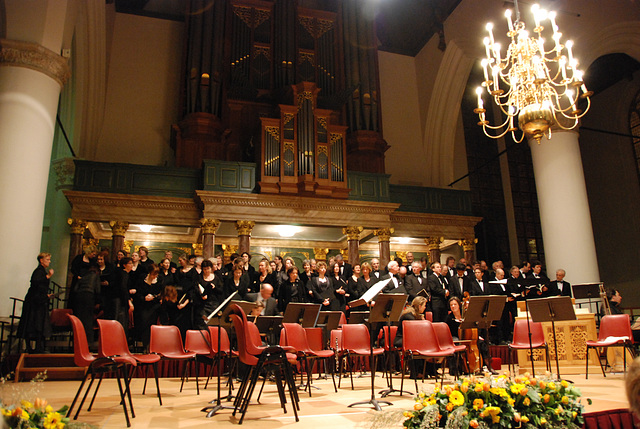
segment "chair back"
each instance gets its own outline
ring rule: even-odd
[[[630,325],[630,319],[628,314],[617,314],[615,315],[606,315],[602,317],[600,324],[599,339],[600,341],[604,340],[608,337],[628,337],[632,344],[633,342],[633,334]]]
[[[355,350],[365,350],[370,351],[371,345],[370,333],[366,325],[362,324],[347,324],[342,326],[342,346],[344,350],[354,351]]]
[[[408,351],[419,351],[427,353],[432,352],[439,352],[441,349],[431,321],[427,320],[403,320],[403,350]]]
[[[258,358],[247,351],[247,342],[249,341],[247,333],[243,322],[241,317],[237,314],[230,314],[230,318],[233,324],[234,328],[236,332],[238,348],[239,358],[241,362],[247,365],[254,366],[258,363]]]
[[[340,327],[348,323],[347,320],[346,316],[343,311],[342,313],[339,320],[339,324],[338,326]]]
[[[438,339],[439,344],[442,349],[447,349],[456,348],[449,327],[446,323],[442,322],[438,322],[436,323],[432,323],[432,326],[435,332]]]
[[[425,320],[427,320],[433,322],[433,313],[431,312],[424,312]]]
[[[87,367],[93,363],[96,358],[90,353],[86,334],[82,322],[75,316],[69,314],[68,317],[73,328],[74,348],[74,362],[77,367]]]
[[[150,352],[162,355],[176,353],[184,354],[185,351],[183,345],[182,339],[179,328],[177,326],[167,325],[151,325],[150,346]]]
[[[117,320],[99,319],[97,321],[99,328],[99,357],[122,356],[127,356],[131,355],[124,330],[121,324]]]
[[[220,352],[228,354],[231,352],[230,341],[227,331],[223,328],[219,328],[216,326],[209,326],[209,330],[211,342],[211,349],[214,354],[218,352],[218,329],[220,329],[220,341],[221,347]]]
[[[296,323],[283,323],[283,331],[285,335],[285,346],[289,346],[294,348],[297,352],[306,353],[310,352],[311,350],[307,340],[305,329],[300,325]]]
[[[257,327],[254,322],[246,321],[245,328],[247,335],[248,340],[249,340],[247,345],[248,347],[247,351],[254,355],[260,355],[265,348],[262,344],[262,338],[259,331]]]
[[[512,346],[524,346],[529,347],[529,328],[531,331],[531,346],[534,348],[543,347],[546,343],[542,323],[530,321],[527,323],[526,319],[515,320]]]
[[[212,343],[210,338],[210,334],[208,330],[187,330],[185,338],[185,349],[188,351],[194,352],[198,355],[211,355],[212,351]]]
[[[60,308],[55,308],[51,310],[50,319],[51,324],[54,331],[65,331],[71,328],[71,324],[70,320],[68,316],[73,314],[72,309]]]
[[[390,349],[389,344],[391,347],[391,349],[395,349],[393,343],[397,333],[398,327],[391,325],[390,336],[388,335],[389,331],[389,327],[384,325],[378,336],[378,344],[382,344],[384,349],[388,352]]]
[[[304,328],[308,344],[311,350],[316,351],[325,349],[325,345],[323,343],[323,328]]]

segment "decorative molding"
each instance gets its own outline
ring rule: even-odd
[[[195,254],[197,256],[203,256],[203,244],[201,243],[194,243],[192,244],[193,254]]]
[[[83,235],[85,230],[87,226],[87,222],[83,220],[77,219],[68,218],[67,223],[69,224],[70,228],[70,234],[76,234]]]
[[[424,239],[424,240],[427,245],[429,250],[439,250],[440,248],[440,244],[444,242],[444,237],[428,237]]]
[[[71,75],[67,59],[44,47],[35,43],[5,39],[0,39],[0,66],[8,66],[28,68],[42,73],[52,78],[62,87],[66,84]]]
[[[320,261],[320,260],[324,261],[327,259],[327,255],[330,249],[326,248],[313,248],[314,254],[314,259]]]
[[[377,229],[373,231],[374,235],[378,238],[378,242],[389,242],[390,240],[391,235],[395,232],[395,228],[383,228],[381,229]]]
[[[124,250],[129,256],[131,252],[131,247],[132,247],[134,242],[131,240],[125,240],[123,243],[122,250]]]
[[[342,229],[342,233],[346,235],[348,240],[359,240],[360,238],[360,233],[365,229],[361,226],[350,226],[348,227],[343,227]]]
[[[475,245],[478,241],[478,239],[476,238],[469,238],[465,239],[459,240],[458,244],[462,247],[464,252],[474,251],[475,247]]]
[[[112,230],[113,236],[125,236],[125,234],[129,226],[129,222],[123,221],[110,221],[109,224]]]
[[[73,158],[68,157],[56,160],[52,162],[52,166],[56,174],[56,190],[65,189],[72,189],[74,183],[75,171],[75,164]]]
[[[236,222],[235,226],[238,233],[238,236],[250,236],[253,229],[255,225],[255,221],[236,221]]]
[[[202,226],[202,233],[205,234],[215,234],[221,222],[217,219],[201,218],[200,222]]]

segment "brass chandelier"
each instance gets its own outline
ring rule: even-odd
[[[594,93],[587,90],[583,80],[583,74],[578,68],[578,60],[573,56],[571,39],[561,44],[561,35],[555,20],[556,14],[542,9],[536,4],[532,8],[535,24],[531,38],[520,18],[517,1],[515,0],[516,21],[512,21],[512,11],[508,9],[505,13],[508,25],[507,35],[511,40],[505,56],[501,56],[501,45],[494,40],[492,23],[485,25],[490,36],[483,38],[487,56],[482,61],[484,80],[476,90],[478,97],[478,104],[474,112],[480,115],[478,125],[482,126],[484,133],[491,138],[501,138],[511,131],[514,141],[520,143],[525,137],[535,139],[539,143],[543,136],[551,137],[551,126],[555,124],[562,129],[569,130],[577,127],[579,119],[590,109],[590,97]],[[501,124],[493,127],[486,119],[482,96],[485,88],[507,119]],[[551,43],[543,37],[544,25],[548,20],[552,31]],[[579,99],[586,99],[586,107],[583,112],[578,106]],[[515,134],[519,128],[523,134],[518,139]],[[514,117],[518,120],[517,128],[514,123]],[[545,42],[550,49],[546,51]]]

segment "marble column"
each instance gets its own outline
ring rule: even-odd
[[[600,281],[599,271],[584,175],[577,130],[565,131],[553,127],[551,140],[543,139],[539,144],[534,140],[529,141],[532,157],[537,193],[545,255],[546,271],[550,274],[561,268],[565,270],[572,283],[594,283]]]
[[[327,260],[327,255],[330,249],[326,248],[314,248],[314,260],[315,258],[317,263],[321,261],[326,262]]]
[[[463,248],[464,253],[464,257],[469,265],[475,260],[475,245],[478,241],[477,238],[468,238],[466,239],[459,240],[458,244]]]
[[[424,239],[427,246],[429,255],[429,263],[440,262],[441,256],[440,244],[444,241],[444,237],[428,237]]]
[[[238,233],[238,253],[241,254],[244,252],[250,252],[250,239],[252,230],[255,225],[255,221],[236,221],[236,229]]]
[[[73,259],[78,255],[82,253],[83,241],[83,237],[85,230],[87,226],[87,222],[83,220],[70,218],[66,221],[70,227],[70,236],[69,251],[68,264],[69,268]],[[68,288],[71,285],[72,275],[69,270],[67,275],[67,279],[66,284]]]
[[[125,244],[124,240],[126,232],[129,226],[129,223],[125,221],[111,221],[110,225],[112,232],[111,259],[114,264],[117,259],[117,255],[118,251],[125,249]]]
[[[202,227],[202,237],[203,257],[206,259],[215,256],[215,234],[221,222],[217,219],[213,219],[203,218],[200,220]]]
[[[382,270],[386,267],[390,260],[390,237],[394,232],[394,228],[383,228],[374,230],[374,235],[378,238],[379,250],[380,270]]]
[[[0,314],[9,315],[11,310],[10,296],[24,297],[28,288],[30,276],[37,264],[36,257],[41,250],[48,251],[52,249],[41,249],[44,212],[57,108],[61,89],[70,76],[67,60],[58,54],[63,46],[63,39],[71,1],[47,1],[43,0],[28,2],[6,0],[3,4],[3,37],[0,41],[0,182],[2,186],[0,197],[0,235],[3,241],[0,251],[0,259],[3,263],[0,278]],[[55,277],[58,282],[63,283],[65,274],[56,272]]]
[[[352,265],[359,264],[359,245],[360,233],[365,229],[361,226],[349,226],[342,229],[343,234],[347,235],[347,248],[348,262]]]

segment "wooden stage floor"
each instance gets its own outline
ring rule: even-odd
[[[200,396],[196,395],[195,382],[191,378],[185,385],[183,392],[179,393],[180,379],[174,378],[159,379],[164,406],[160,406],[155,395],[155,383],[150,378],[145,396],[141,395],[144,379],[133,379],[132,384],[133,400],[136,416],[132,421],[132,428],[181,428],[238,427],[238,420],[231,416],[231,410],[223,410],[211,418],[206,418],[204,413],[200,411],[216,394],[215,384],[210,383],[208,390],[203,389],[204,383],[201,379]],[[343,379],[342,386],[335,394],[331,380],[314,380],[314,384],[322,390],[312,390],[312,398],[305,392],[300,391],[300,421],[297,427],[312,428],[371,428],[372,419],[377,413],[366,406],[347,408],[350,403],[370,399],[370,377],[361,378],[354,378],[355,390],[351,390],[348,378]],[[584,398],[592,398],[592,406],[585,403],[587,412],[629,407],[624,391],[624,377],[622,373],[608,374],[606,378],[594,372],[587,381],[583,375],[568,376],[581,390]],[[261,404],[256,404],[257,388],[253,401],[249,407],[242,427],[268,429],[296,425],[291,407],[287,407],[288,413],[284,415],[279,405],[275,384],[267,383],[261,399]],[[115,379],[104,379],[92,411],[88,413],[84,408],[77,421],[91,424],[101,428],[126,428],[125,420],[119,401],[117,385]],[[80,381],[51,381],[41,382],[38,396],[47,399],[54,408],[70,405]],[[393,405],[382,410],[399,411],[413,408],[413,394],[400,396],[396,393],[387,398]],[[379,374],[376,378],[376,398],[380,398],[377,392],[387,387],[384,380]],[[434,381],[426,380],[423,385],[418,381],[418,386],[425,391],[433,390]],[[21,386],[28,390],[28,383],[6,383],[4,389],[11,389]],[[406,379],[404,386],[414,393],[414,381]],[[394,387],[399,388],[401,378],[394,378]],[[445,376],[445,383],[454,379]],[[402,427],[401,423],[394,427]]]

